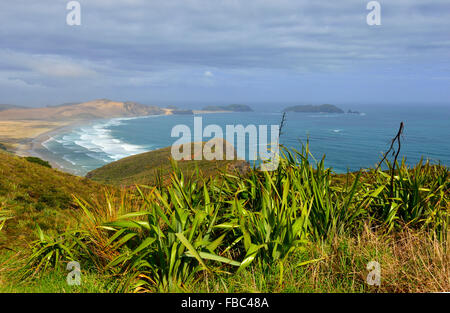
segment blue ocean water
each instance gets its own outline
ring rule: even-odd
[[[326,114],[288,113],[280,142],[285,146],[300,149],[301,143],[309,139],[310,149],[317,160],[326,155],[326,165],[333,168],[335,172],[353,171],[376,165],[389,147],[391,139],[395,136],[401,121],[405,124],[400,157],[405,157],[409,165],[418,162],[422,157],[436,163],[450,165],[450,106],[419,106],[415,107],[383,106],[356,107],[362,114]],[[84,175],[89,171],[128,156],[173,145],[178,138],[171,138],[172,127],[183,123],[193,129],[194,116],[190,115],[172,115],[135,118],[124,118],[97,121],[74,129],[67,133],[56,135],[45,142],[44,146],[48,149],[52,159],[67,170],[79,175]],[[202,117],[203,127],[212,124],[220,125],[225,132],[226,125],[279,125],[283,113],[266,110],[244,113],[220,113],[196,115]],[[279,105],[273,111],[280,110],[285,106]],[[237,138],[236,142],[245,139]]]

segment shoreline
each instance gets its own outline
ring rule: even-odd
[[[174,115],[170,110],[166,110],[165,114],[147,115],[143,116],[127,117],[102,118],[86,120],[66,121],[59,121],[54,123],[61,123],[62,125],[55,126],[55,127],[36,136],[31,136],[18,143],[14,148],[9,151],[13,152],[16,155],[23,157],[37,157],[50,163],[52,167],[66,173],[82,177],[86,176],[76,169],[73,164],[60,157],[58,157],[44,145],[45,142],[54,137],[62,134],[69,133],[75,128],[94,124],[98,122],[125,119],[137,119],[158,116],[163,116]],[[236,113],[231,111],[208,111],[196,110],[194,115],[201,114],[211,114]]]
[[[23,157],[37,157],[50,163],[52,167],[66,173],[82,177],[86,176],[80,172],[73,164],[60,157],[56,157],[52,151],[45,147],[44,143],[51,138],[62,134],[69,133],[74,129],[79,127],[91,125],[97,123],[97,122],[126,119],[137,119],[158,116],[165,116],[172,115],[171,112],[166,111],[165,114],[147,115],[130,117],[126,116],[122,117],[104,118],[60,122],[65,124],[57,126],[50,130],[33,137],[31,136],[24,142],[18,143],[16,147],[10,150],[16,155]]]
[[[65,160],[53,157],[52,158],[53,153],[48,149],[44,146],[44,141],[45,142],[55,136],[69,132],[75,128],[90,124],[97,120],[88,120],[86,121],[77,121],[69,122],[65,125],[57,127],[30,139],[30,142],[21,145],[15,149],[14,149],[13,153],[19,156],[26,157],[38,157],[50,163],[52,167],[61,171],[75,175],[80,176],[73,171],[63,165],[61,161]]]

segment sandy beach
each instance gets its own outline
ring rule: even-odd
[[[91,123],[93,121],[83,121],[85,122],[78,121],[59,127],[39,135],[31,140],[28,146],[21,150],[15,153],[22,156],[33,156],[38,157],[47,161],[53,166],[51,167],[57,168],[62,171],[68,172],[72,174],[76,174],[75,172],[69,169],[65,165],[66,161],[59,158],[55,158],[55,155],[42,144],[51,139],[51,138],[60,134],[69,133],[73,129],[77,127]]]
[[[38,157],[49,162],[55,168],[75,174],[72,164],[63,159],[55,157],[55,154],[50,151],[43,144],[51,138],[63,133],[68,133],[74,128],[101,120],[113,118],[158,115],[170,115],[174,114],[172,109],[149,107],[142,107],[137,104],[124,103],[105,100],[96,100],[94,101],[75,105],[71,105],[59,107],[52,107],[28,109],[13,109],[0,112],[0,143],[5,146],[8,150],[19,156],[31,156]],[[201,114],[233,113],[229,111],[219,110],[193,110],[194,115]]]
[[[65,160],[56,160],[54,154],[47,150],[43,145],[45,141],[61,133],[69,132],[72,128],[105,119],[129,117],[142,117],[152,115],[168,115],[173,114],[171,110],[162,108],[155,106],[148,106],[133,102],[119,102],[106,99],[99,99],[88,102],[35,108],[14,108],[0,111],[0,143],[8,150],[20,156],[35,156],[50,162],[55,167],[65,171],[73,172],[64,167]]]
[[[57,168],[63,171],[68,171],[63,164],[63,160],[55,159],[52,153],[46,149],[43,143],[52,137],[62,133],[70,132],[71,129],[91,122],[93,121],[57,121],[59,122],[23,120],[21,121],[0,121],[0,140],[9,150],[17,155],[22,157],[31,156],[38,157],[47,161],[55,168]]]
[[[6,120],[0,120],[0,141],[17,154],[21,155],[30,149],[31,141],[40,136],[63,127],[70,125],[72,123],[65,121],[56,121],[58,122],[39,120],[16,120],[12,121]]]

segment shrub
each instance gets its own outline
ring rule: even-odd
[[[25,157],[25,159],[29,162],[38,164],[48,168],[52,168],[52,167],[49,162],[43,160],[37,157]]]

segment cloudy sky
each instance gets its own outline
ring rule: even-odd
[[[225,103],[230,102],[248,103],[271,102],[378,104],[450,103],[450,0],[381,0],[381,26],[369,26],[366,22],[368,0],[133,0],[81,0],[81,26],[68,26],[66,20],[68,0],[15,0],[0,2],[0,103],[35,106],[104,98],[139,101],[147,104],[195,102]]]

